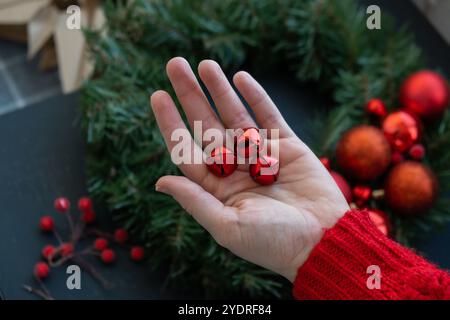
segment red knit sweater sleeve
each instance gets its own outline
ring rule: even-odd
[[[313,250],[305,264],[299,268],[294,284],[293,294],[296,299],[450,299],[450,275],[445,271],[439,269],[410,250],[387,238],[372,223],[366,211],[351,210],[332,228],[326,231],[321,241]],[[379,272],[379,286],[376,285],[374,270]]]

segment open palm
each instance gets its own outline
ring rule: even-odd
[[[198,68],[199,74],[216,105],[219,116],[212,109],[187,61],[182,58],[172,58],[167,65],[167,73],[191,127],[194,121],[202,121],[203,130],[211,128],[215,129],[258,127],[266,129],[279,129],[280,175],[276,183],[269,186],[260,186],[251,179],[246,166],[240,166],[236,172],[227,178],[219,178],[210,173],[204,164],[181,164],[180,168],[186,177],[164,176],[156,183],[156,190],[172,196],[204,227],[208,230],[217,242],[242,258],[278,273],[293,281],[297,270],[306,260],[313,247],[317,244],[323,233],[323,228],[330,228],[348,209],[348,205],[331,177],[321,163],[305,144],[293,133],[264,89],[246,72],[239,72],[233,77],[234,84],[254,112],[256,123],[247,111],[218,64],[210,60],[201,61]],[[172,132],[177,129],[186,127],[171,97],[164,91],[156,91],[151,98],[151,104],[160,129],[170,152],[176,143],[170,139]],[[194,143],[192,148],[202,148]]]

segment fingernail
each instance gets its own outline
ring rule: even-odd
[[[159,185],[157,184],[155,184],[155,191],[163,193],[166,193],[166,190]]]

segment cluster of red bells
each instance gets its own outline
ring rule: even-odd
[[[276,158],[266,155],[260,155],[260,151],[262,150],[262,139],[257,128],[245,128],[240,136],[235,139],[235,153],[223,146],[213,149],[206,162],[206,164],[210,172],[219,177],[226,177],[232,174],[238,167],[238,157],[246,160],[256,158],[256,162],[249,165],[249,173],[253,180],[259,184],[264,185],[269,185],[277,181],[279,173],[279,162]]]

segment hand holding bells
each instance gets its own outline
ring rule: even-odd
[[[242,159],[246,162],[250,162],[249,173],[253,180],[259,184],[264,185],[269,185],[277,181],[279,173],[279,160],[271,156],[260,154],[263,149],[263,140],[258,129],[253,127],[243,129],[241,133],[234,137],[234,152],[223,146],[214,148],[207,159],[206,164],[210,172],[219,177],[226,177],[230,175],[237,169],[238,163],[238,159]]]

